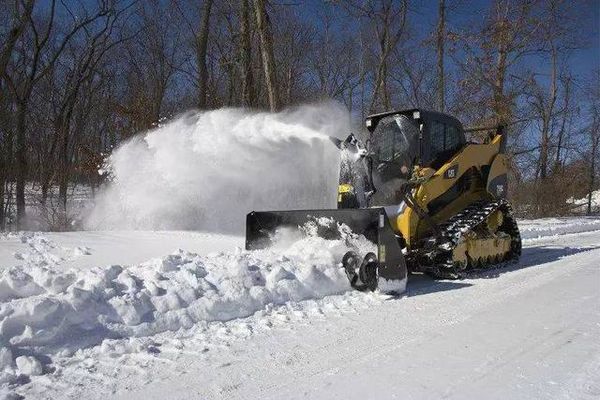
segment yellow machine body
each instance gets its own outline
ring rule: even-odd
[[[431,213],[432,220],[437,223],[443,222],[476,201],[497,197],[496,187],[490,188],[487,182],[500,181],[505,181],[508,170],[508,162],[505,155],[500,153],[502,135],[496,135],[490,143],[484,144],[468,144],[438,170],[426,167],[416,167],[415,174],[426,179],[415,191],[414,197],[418,205]],[[414,209],[407,207],[402,213],[396,216],[392,224],[393,229],[402,235],[408,247],[430,232],[430,227],[418,214]],[[455,197],[447,200],[442,208],[433,213],[429,208],[432,202],[438,201],[453,190],[457,191],[456,187],[460,181],[465,179],[465,174],[470,174],[468,182]],[[499,197],[503,197],[506,191],[506,185],[504,184]],[[483,182],[487,170],[487,179]]]

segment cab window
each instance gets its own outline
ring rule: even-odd
[[[461,147],[465,143],[460,132],[455,126],[451,125],[446,125],[445,144],[445,150],[450,149],[456,150]]]
[[[404,115],[394,115],[396,116],[387,117],[381,120],[372,136],[374,145],[379,161],[390,162],[406,157],[407,153],[411,151],[411,143],[418,141],[418,134],[410,121]]]
[[[430,135],[431,153],[434,155],[438,154],[444,151],[445,147],[445,125],[437,121],[432,121],[430,129]]]
[[[431,120],[429,128],[429,136],[430,154],[431,166],[437,169],[451,158],[462,146],[466,142],[462,133],[455,125],[447,124],[439,121]]]

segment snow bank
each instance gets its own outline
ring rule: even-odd
[[[308,208],[335,208],[339,168],[339,152],[327,136],[345,137],[350,131],[350,115],[339,103],[326,102],[321,104],[301,107],[277,113],[261,113],[238,109],[221,109],[207,112],[187,114],[159,128],[125,143],[110,156],[107,168],[113,180],[96,199],[95,204],[84,225],[90,229],[187,229],[242,234],[245,221],[245,214],[253,210]]]
[[[575,205],[576,207],[572,209],[573,212],[578,213],[587,213],[588,195],[580,199],[575,199],[572,197],[567,199],[567,203]],[[592,192],[591,207],[592,205],[592,212],[600,212],[600,189]]]
[[[113,265],[82,270],[61,270],[56,259],[46,256],[51,243],[40,234],[23,237],[32,244],[30,253],[19,255],[24,264],[0,269],[0,383],[13,382],[19,374],[38,375],[42,373],[42,362],[49,363],[53,355],[68,356],[81,349],[98,345],[110,352],[111,340],[151,336],[161,332],[192,328],[195,324],[229,320],[249,316],[267,306],[308,299],[315,299],[349,290],[348,280],[338,262],[346,251],[353,250],[362,255],[375,250],[374,245],[363,237],[353,234],[344,226],[339,227],[339,237],[328,241],[316,235],[316,225],[325,223],[319,220],[309,223],[297,231],[286,233],[275,249],[248,252],[240,249],[203,256],[181,250],[167,256],[132,266]]]
[[[546,218],[534,220],[519,220],[518,223],[522,239],[533,239],[557,235],[579,233],[600,230],[600,219],[597,217],[564,217],[562,218]]]

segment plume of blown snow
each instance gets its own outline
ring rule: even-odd
[[[136,137],[120,146],[108,159],[106,169],[110,177],[109,183],[100,192],[83,224],[89,229],[189,229],[216,232],[243,233],[245,214],[254,210],[335,208],[339,165],[339,151],[327,137],[345,137],[350,130],[350,115],[344,107],[332,101],[285,110],[279,113],[255,112],[242,109],[227,108],[204,112],[190,112],[142,136]]]

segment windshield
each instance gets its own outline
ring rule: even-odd
[[[372,181],[376,191],[371,198],[371,206],[384,206],[398,204],[402,201],[402,196],[404,185],[410,177],[418,153],[419,131],[413,122],[406,115],[397,114],[382,119],[377,125],[372,135],[372,148],[373,158]]]
[[[396,115],[382,118],[372,135],[373,148],[377,162],[397,162],[408,167],[410,167],[416,155],[418,140],[418,131],[415,125],[405,115]]]

